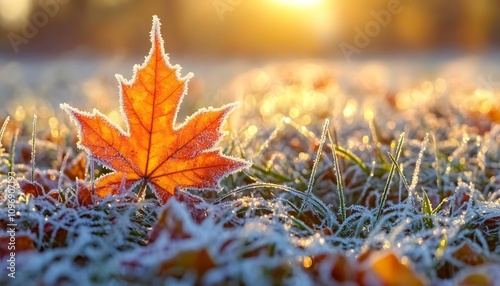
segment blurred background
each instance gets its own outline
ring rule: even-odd
[[[141,64],[150,47],[149,36],[152,14],[161,18],[163,38],[172,63],[183,66],[183,74],[194,71],[195,77],[190,84],[190,98],[184,101],[183,110],[188,113],[194,108],[237,100],[243,102],[243,111],[256,110],[259,116],[273,115],[279,106],[285,115],[300,120],[305,111],[326,114],[329,110],[317,110],[329,104],[333,96],[346,98],[339,109],[348,115],[360,109],[349,112],[349,97],[364,97],[374,94],[373,101],[384,99],[401,110],[423,99],[422,94],[432,98],[438,93],[445,94],[458,85],[461,93],[488,99],[488,103],[480,112],[485,114],[500,110],[497,90],[500,86],[499,56],[497,52],[500,45],[500,1],[488,0],[375,0],[371,1],[309,0],[75,0],[0,0],[0,96],[2,117],[9,114],[19,121],[36,112],[42,119],[58,112],[58,103],[67,102],[82,109],[99,108],[118,121],[116,72],[131,79],[133,64]],[[272,84],[312,86],[310,91],[300,91],[310,99],[301,99],[299,94],[272,85]],[[310,115],[300,123],[307,124],[313,120]]]
[[[344,42],[353,45],[356,29],[376,33],[367,47],[363,48],[363,53],[384,52],[411,52],[434,51],[444,49],[463,52],[483,52],[500,45],[500,2],[489,0],[436,0],[378,0],[370,1],[354,0],[350,1],[330,0],[174,0],[167,1],[149,0],[140,1],[119,0],[0,0],[0,43],[3,56],[16,56],[16,48],[12,47],[12,38],[6,36],[12,32],[27,40],[19,39],[18,53],[46,56],[80,48],[91,53],[115,54],[121,52],[128,54],[136,53],[143,54],[150,44],[142,39],[150,28],[151,15],[157,14],[162,20],[169,51],[206,57],[235,56],[328,56],[341,54],[339,43]],[[382,10],[389,11],[391,15],[378,29],[368,22],[378,19],[375,14],[383,14]],[[37,31],[26,31],[31,24]]]

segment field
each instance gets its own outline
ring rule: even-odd
[[[111,76],[118,71],[86,61],[61,60],[5,68],[1,91],[5,94],[2,113],[1,210],[1,285],[28,285],[34,281],[39,285],[378,285],[497,285],[500,269],[500,94],[486,67],[488,61],[451,61],[443,71],[424,78],[410,68],[391,70],[395,65],[359,62],[341,69],[327,61],[286,61],[265,65],[254,63],[236,69],[237,64],[213,69],[186,61],[182,74],[198,68],[202,78],[193,78],[176,123],[202,106],[219,106],[234,100],[240,104],[223,128],[228,133],[219,144],[223,154],[251,162],[248,168],[225,177],[219,191],[180,189],[163,205],[148,187],[142,197],[140,187],[100,199],[92,190],[95,179],[111,171],[76,146],[78,128],[57,106],[64,101],[82,110],[99,109],[125,129],[124,119],[119,111],[118,90]],[[480,76],[460,77],[456,69]],[[130,66],[127,62],[124,78],[131,78]],[[220,79],[224,74],[238,74],[234,79]],[[48,79],[33,75],[42,70]],[[434,67],[426,61],[425,74]]]

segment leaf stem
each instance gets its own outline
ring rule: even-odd
[[[147,186],[147,182],[144,180],[142,183],[141,188],[137,196],[137,200],[144,200],[146,188]]]

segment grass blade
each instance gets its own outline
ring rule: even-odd
[[[433,212],[432,207],[430,200],[427,195],[427,194],[424,189],[423,192],[423,197],[424,195],[421,205],[422,203],[422,208],[425,215],[423,221],[424,219],[424,222],[428,228],[433,228],[434,226],[433,222],[432,221],[431,216]]]
[[[311,174],[306,192],[306,197],[303,202],[301,206],[300,211],[298,215],[299,216],[302,214],[304,207],[307,203],[310,197],[312,192],[312,188],[314,184],[315,176],[321,156],[322,152],[323,146],[326,140],[326,135],[328,128],[329,124],[329,120],[327,119],[326,118],[323,128],[321,136],[320,143],[318,147],[317,154],[313,164],[313,168],[312,169]]]
[[[9,172],[13,172],[14,168],[14,162],[15,144],[16,144],[19,131],[17,128],[12,138],[9,153]]]
[[[423,141],[422,141],[418,157],[415,165],[415,169],[412,176],[412,179],[409,191],[409,195],[410,201],[409,199],[410,204],[412,203],[414,191],[418,182],[418,178],[423,157],[427,145],[429,140],[429,135],[427,132]]]
[[[349,159],[350,160],[357,165],[368,175],[370,174],[370,170],[363,162],[360,158],[353,153],[348,150],[341,147],[337,145],[337,146],[334,147],[335,151],[345,158]]]
[[[31,161],[30,159],[31,167],[31,182],[34,182],[35,165],[36,147],[36,125],[37,117],[35,113],[33,120],[32,140]]]
[[[391,164],[391,166],[387,180],[385,185],[383,191],[375,221],[376,223],[380,217],[381,214],[384,206],[387,199],[388,194],[396,168],[397,168],[397,160],[399,160],[400,155],[402,150],[402,146],[404,141],[404,133],[405,135],[404,131],[400,136],[396,147],[396,154],[395,161],[396,164]]]
[[[408,191],[410,190],[410,186],[407,181],[402,170],[397,162],[397,161],[392,154],[388,153],[389,158],[390,158],[392,163],[396,168],[397,172],[399,173],[400,177],[401,178],[406,189]]]
[[[343,179],[342,175],[340,171],[340,167],[338,158],[334,148],[332,148],[334,146],[332,138],[330,132],[327,132],[329,140],[331,145],[330,146],[332,149],[332,153],[334,162],[334,172],[337,182],[337,187],[339,199],[340,212],[341,216],[341,223],[345,221],[346,217],[346,213],[344,188]]]
[[[6,127],[10,119],[9,115],[5,120],[0,130],[0,153],[4,152],[3,151],[1,140],[2,140],[6,129]]]
[[[436,167],[436,183],[438,190],[438,192],[442,198],[444,195],[443,182],[441,177],[442,175],[441,173],[440,162],[438,154],[439,151],[437,147],[437,142],[434,134],[432,132],[431,135],[433,143],[435,157]]]

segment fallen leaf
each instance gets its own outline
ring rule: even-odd
[[[410,268],[399,260],[395,254],[391,252],[384,253],[380,253],[374,256],[371,260],[370,266],[370,270],[381,280],[383,285],[410,285],[421,286],[425,285],[421,278]]]
[[[486,262],[486,258],[477,250],[471,246],[468,242],[464,241],[452,254],[452,256],[456,259],[465,263],[469,265],[478,265],[483,264]]]
[[[34,197],[43,196],[45,193],[44,187],[40,184],[38,182],[34,181],[33,182],[26,179],[19,179],[18,182],[20,188],[23,192],[23,193],[27,195],[30,194],[34,196]]]
[[[63,173],[72,181],[76,181],[77,178],[82,179],[84,179],[86,174],[87,161],[86,154],[84,153],[80,153],[75,157],[71,160],[67,162],[65,168],[63,169]],[[62,153],[60,161],[63,161],[62,157],[64,157]]]
[[[161,202],[165,203],[173,195],[175,187],[198,189],[218,189],[220,180],[225,176],[248,166],[247,162],[223,155],[215,146],[222,138],[221,126],[229,112],[234,108],[234,104],[216,108],[201,109],[186,120],[183,124],[176,126],[176,115],[187,88],[187,83],[192,74],[183,78],[179,75],[180,67],[171,65],[163,48],[163,42],[160,32],[160,22],[155,15],[151,35],[152,48],[143,65],[136,66],[133,79],[127,82],[119,75],[121,111],[125,118],[127,127],[125,131],[113,123],[104,115],[95,109],[92,113],[83,112],[64,104],[60,106],[72,117],[79,127],[79,139],[78,146],[86,151],[89,155],[114,171],[99,178],[96,182],[95,194],[101,197],[119,194],[123,189],[130,190],[140,184],[142,194],[146,186],[150,187]]]
[[[336,283],[341,284],[363,284],[357,280],[362,278],[360,264],[356,261],[340,253],[336,252],[337,253],[319,253],[310,257],[305,257],[302,267],[314,280],[315,284],[325,285],[329,283],[334,284]],[[304,262],[308,260],[308,264]]]
[[[60,172],[53,170],[49,170],[43,171],[35,169],[34,173],[34,177],[33,181],[23,178],[17,180],[18,184],[21,189],[26,195],[31,194],[35,197],[42,196],[46,194],[57,200],[59,199],[59,194],[58,196],[59,188],[58,186],[59,182]]]
[[[192,235],[185,225],[186,223],[183,219],[183,217],[179,216],[178,213],[171,209],[167,203],[167,208],[164,208],[161,212],[159,217],[156,223],[153,227],[150,233],[149,238],[150,238],[149,242],[154,244],[162,234],[166,234],[171,240],[181,240],[188,239],[192,237]]]
[[[77,183],[77,193],[76,191],[77,196],[77,200],[80,206],[89,206],[94,204],[91,191],[89,189],[86,185],[84,181],[80,180],[79,180],[75,183]]]
[[[472,273],[460,280],[457,284],[457,285],[464,286],[468,286],[472,285],[477,286],[485,286],[494,285],[487,273]]]
[[[207,211],[205,201],[201,198],[191,194],[187,192],[184,192],[177,187],[176,187],[174,191],[174,196],[176,200],[185,204],[191,214],[193,220],[197,223],[201,223],[207,216]]]
[[[456,277],[454,285],[464,286],[468,286],[472,285],[477,286],[483,286],[498,285],[498,279],[500,271],[500,265],[496,264],[488,264],[490,265],[485,265],[467,268],[464,268]]]
[[[25,251],[36,250],[34,242],[32,238],[29,234],[25,233],[16,233],[14,243],[12,242],[12,238],[10,234],[5,230],[6,234],[0,235],[0,257],[4,259],[9,257],[10,253],[14,253],[17,255]],[[12,248],[13,245],[16,248]]]
[[[198,250],[183,250],[178,253],[173,257],[168,260],[163,262],[160,264],[156,274],[161,277],[175,276],[181,273],[185,273],[189,271],[194,272],[198,278],[196,285],[202,285],[199,280],[206,273],[217,266],[210,254],[206,248],[202,248]]]
[[[61,247],[67,245],[68,231],[67,229],[63,227],[59,224],[64,218],[63,216],[55,219],[55,223],[51,222],[43,222],[43,236],[42,240],[46,243],[52,244],[48,247]],[[36,224],[32,229],[33,232],[36,232],[40,225]]]

